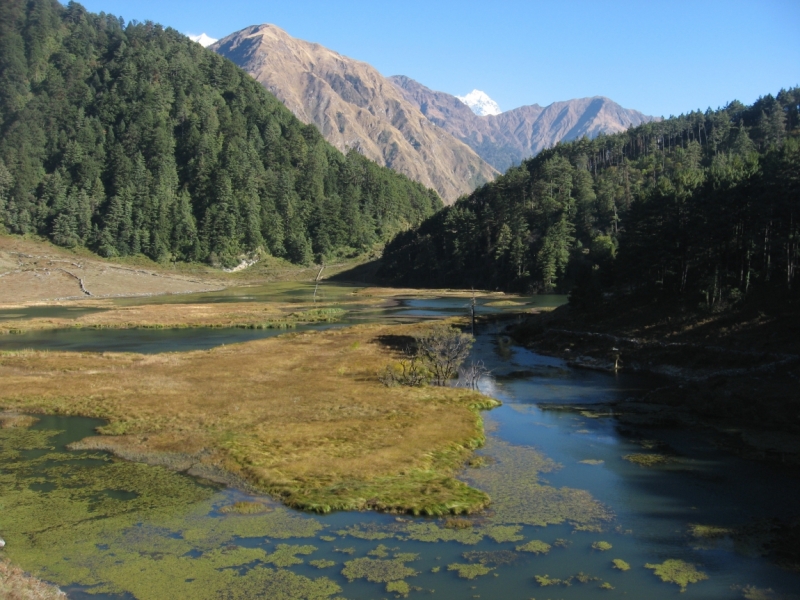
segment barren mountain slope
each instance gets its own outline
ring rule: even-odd
[[[293,38],[276,26],[266,24],[247,28],[221,39],[210,48],[228,58],[251,74],[303,121],[316,124],[328,141],[344,152],[352,147],[370,158],[437,190],[447,204],[496,176],[497,172],[469,147],[429,121],[414,104],[405,99],[401,91],[370,65],[345,57],[319,45]]]
[[[478,116],[454,96],[441,92],[434,91],[405,76],[394,76],[389,79],[402,91],[405,98],[413,103],[434,123],[469,145],[485,160],[502,172],[512,164],[517,163],[560,141],[574,140],[585,136],[594,137],[601,133],[612,134],[654,119],[634,110],[626,109],[605,97],[586,98],[554,103],[544,108],[536,104],[517,108],[497,115]]]

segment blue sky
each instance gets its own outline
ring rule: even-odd
[[[558,100],[601,95],[648,114],[661,116],[720,106],[734,99],[750,104],[760,96],[800,84],[800,0],[642,0],[637,2],[621,0],[497,1],[406,0],[390,2],[353,0],[261,0],[86,0],[81,3],[93,12],[107,12],[132,20],[153,20],[183,32],[221,37],[252,24],[273,23],[295,37],[316,42],[345,55],[373,64],[384,75],[404,74],[433,89],[461,96],[477,87],[493,97],[503,110],[534,103],[545,105]]]

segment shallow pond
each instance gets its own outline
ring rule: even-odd
[[[795,473],[735,458],[716,449],[702,433],[668,430],[622,428],[615,419],[598,413],[541,410],[536,403],[599,403],[642,393],[659,382],[647,377],[578,371],[559,361],[510,345],[499,330],[487,328],[480,333],[472,354],[491,370],[481,390],[504,401],[503,406],[484,415],[490,439],[463,477],[493,496],[492,511],[478,519],[449,521],[367,513],[299,514],[269,500],[219,488],[159,468],[118,461],[102,453],[68,451],[65,444],[90,434],[97,422],[86,419],[46,417],[29,430],[0,430],[0,534],[10,543],[4,553],[19,564],[63,585],[71,598],[353,598],[433,597],[438,598],[675,598],[685,586],[684,598],[775,598],[800,589],[800,576],[775,566],[758,551],[769,536],[764,524],[795,517],[800,484]],[[440,316],[462,311],[469,299],[407,299],[349,315],[350,321]],[[648,467],[622,458],[645,454],[665,455],[670,461]],[[174,330],[183,333],[247,335],[251,330]],[[656,573],[674,576],[678,583],[662,582]],[[125,332],[105,330],[92,333],[113,337]],[[242,513],[227,511],[238,501]],[[756,595],[770,587],[776,594]]]

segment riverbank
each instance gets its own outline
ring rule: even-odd
[[[67,596],[58,587],[50,585],[27,574],[21,569],[0,558],[0,597],[9,600],[66,600]]]
[[[662,376],[665,384],[641,397],[616,402],[602,409],[613,412],[620,423],[632,426],[681,426],[706,428],[717,432],[723,445],[748,458],[773,460],[800,466],[800,397],[797,392],[800,379],[800,359],[796,341],[800,332],[800,319],[789,311],[768,315],[743,311],[708,314],[620,306],[608,315],[578,313],[566,306],[552,312],[533,315],[520,324],[509,327],[509,334],[521,344],[538,352],[562,358],[571,366],[609,372],[646,372]]]
[[[205,478],[269,493],[292,507],[318,511],[366,509],[419,514],[471,513],[486,507],[489,497],[454,478],[456,473],[485,438],[479,410],[494,407],[498,402],[470,390],[451,388],[385,388],[376,373],[397,357],[390,341],[420,333],[427,325],[361,325],[333,331],[298,333],[203,351],[148,356],[120,353],[4,352],[0,357],[0,375],[5,383],[0,392],[0,407],[21,412],[90,416],[107,420],[98,437],[82,440],[76,448],[108,450],[124,458],[165,466]]]

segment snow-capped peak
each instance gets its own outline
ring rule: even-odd
[[[198,35],[190,35],[188,36],[191,40],[200,44],[204,47],[207,47],[219,40],[210,37],[204,33]]]
[[[497,115],[502,112],[498,104],[488,96],[485,92],[475,89],[464,96],[456,96],[459,100],[465,104],[476,114],[480,116],[493,115]]]

